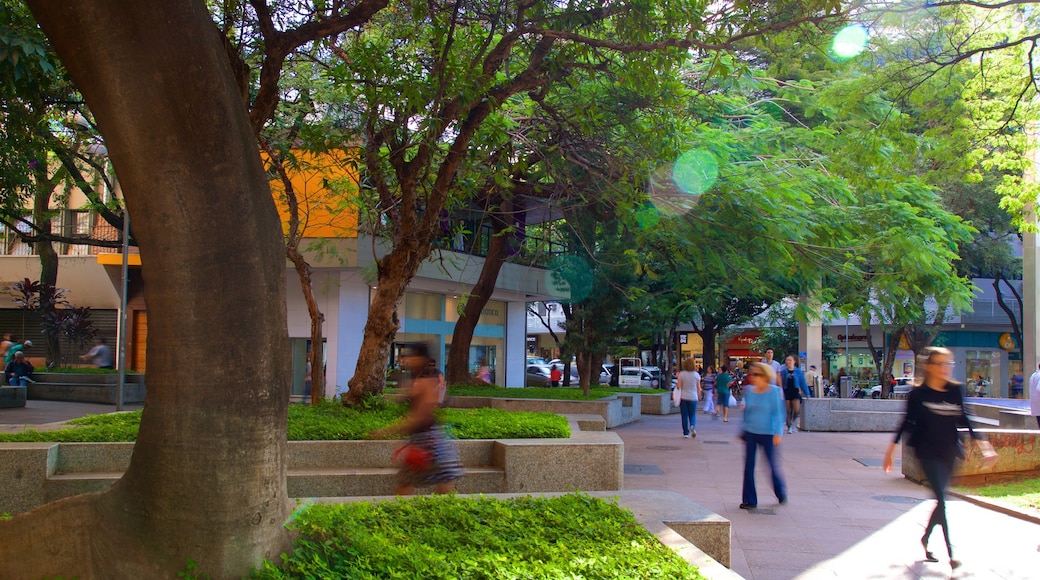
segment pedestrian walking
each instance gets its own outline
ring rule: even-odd
[[[781,380],[786,410],[786,421],[787,433],[793,433],[796,428],[796,423],[800,413],[801,402],[804,395],[809,397],[809,390],[802,370],[796,366],[796,360],[794,355],[788,355],[785,359],[785,364],[781,370]]]
[[[882,467],[886,473],[892,471],[894,451],[904,432],[908,433],[907,445],[912,448],[936,497],[936,504],[921,540],[927,562],[939,561],[928,548],[929,537],[937,524],[942,529],[951,566],[958,569],[960,562],[954,559],[946,514],[945,495],[956,459],[964,456],[957,428],[965,426],[981,450],[986,461],[993,461],[996,457],[991,444],[973,430],[964,410],[961,385],[951,380],[954,363],[952,352],[943,347],[927,347],[922,354],[923,362],[919,365],[924,371],[921,383],[909,392],[905,417],[884,456]]]
[[[26,349],[33,346],[32,340],[25,340],[19,343],[17,342],[11,345],[8,349],[4,361],[5,365],[8,364],[14,360],[15,353],[20,352],[24,353]]]
[[[764,362],[751,363],[745,376],[748,386],[744,391],[743,410],[743,427],[741,437],[745,443],[745,458],[741,509],[753,509],[757,507],[758,501],[754,475],[758,447],[762,448],[770,468],[774,493],[781,505],[787,502],[786,486],[779,465],[779,457],[777,451],[782,439],[785,411],[783,397],[780,387],[776,386],[773,368]]]
[[[716,375],[714,366],[709,366],[701,380],[704,405],[704,413],[711,415],[718,416],[715,405]]]
[[[783,365],[774,359],[774,349],[770,348],[767,348],[764,356],[761,360],[761,362],[766,364],[772,368],[774,372],[773,379],[773,383],[782,388],[780,382],[780,375]]]
[[[735,381],[734,376],[730,374],[727,365],[723,365],[720,370],[721,371],[716,378],[716,389],[718,405],[721,409],[722,418],[724,422],[728,422],[729,405],[729,401],[731,394],[730,387],[730,383]]]
[[[679,405],[682,429],[684,438],[696,437],[696,409],[699,396],[701,377],[696,371],[696,362],[691,356],[682,362],[682,371],[678,372],[676,389],[680,389],[680,400]]]
[[[1038,369],[1029,377],[1029,394],[1031,414],[1036,418],[1038,425],[1038,429],[1040,429],[1040,364],[1038,364]]]
[[[408,403],[408,412],[400,421],[385,428],[371,431],[368,435],[373,438],[381,438],[392,434],[403,433],[408,435],[408,442],[395,452],[394,457],[400,466],[396,493],[400,495],[412,495],[415,485],[433,485],[435,493],[449,493],[454,491],[455,481],[461,477],[462,471],[457,449],[452,440],[445,437],[442,427],[436,424],[435,413],[440,395],[440,381],[429,369],[430,358],[428,346],[422,343],[407,343],[400,346],[400,365],[410,373]]]
[[[88,353],[79,356],[83,360],[89,360],[96,368],[105,369],[113,369],[114,367],[112,355],[110,347],[106,344],[106,338],[99,337],[95,340],[95,344]]]

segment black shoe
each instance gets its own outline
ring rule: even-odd
[[[786,496],[778,499],[780,505],[786,505],[788,501],[788,500]]]
[[[739,507],[741,508],[739,509],[748,509],[748,510],[757,508],[757,504],[741,503]]]
[[[938,562],[938,559],[934,555],[934,554],[927,549],[928,539],[927,535],[921,538],[921,543],[925,551],[925,562]]]

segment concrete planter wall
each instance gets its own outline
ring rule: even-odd
[[[1032,475],[1040,473],[1040,432],[1033,430],[1002,430],[976,429],[976,431],[985,434],[999,455],[997,462],[992,468],[987,469],[983,467],[981,454],[976,446],[971,444],[966,430],[962,433],[966,446],[966,459],[956,464],[953,480],[955,484],[977,484],[998,480],[1017,475]],[[927,482],[913,448],[906,445],[908,437],[904,436],[902,440],[902,450],[901,471],[905,477],[919,483]]]
[[[36,382],[29,385],[27,395],[29,399],[66,401],[109,404],[117,404],[119,378],[117,374],[71,373],[57,373],[39,372],[33,374]],[[126,374],[123,395],[123,403],[143,403],[146,395],[145,374]]]
[[[621,490],[623,482],[624,459],[622,441],[614,432],[574,432],[570,439],[467,440],[458,442],[465,474],[457,486],[460,493],[487,493]],[[20,513],[64,497],[105,490],[120,478],[129,465],[134,443],[0,443],[0,512]],[[396,484],[396,469],[391,463],[391,455],[401,441],[309,441],[288,443],[288,493],[293,497],[392,495]]]
[[[859,432],[894,432],[901,422],[906,408],[906,400],[874,399],[814,398],[802,400],[800,423],[799,428],[808,431]]]
[[[651,415],[663,415],[679,413],[679,408],[672,403],[670,391],[653,390],[655,391],[648,393],[638,393],[641,401],[641,413]]]
[[[597,414],[605,420],[607,429],[635,421],[640,418],[642,397],[637,394],[620,393],[614,396],[591,401],[552,400],[546,399],[519,399],[488,397],[450,396],[445,399],[445,406],[455,408],[494,408],[515,411],[549,412],[563,415],[580,414]]]
[[[0,408],[6,408],[25,407],[27,396],[27,387],[0,386]]]

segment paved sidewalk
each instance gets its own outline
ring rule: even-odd
[[[879,463],[891,436],[883,433],[797,433],[785,435],[780,449],[781,465],[788,485],[789,503],[781,507],[773,496],[768,471],[760,452],[756,478],[760,508],[749,511],[740,509],[744,444],[737,440],[740,421],[721,422],[698,412],[697,438],[682,439],[679,415],[645,416],[641,421],[614,429],[625,442],[625,488],[675,491],[732,521],[732,569],[749,580],[943,578],[1040,579],[1040,526],[959,500],[947,500],[953,552],[964,565],[952,574],[940,529],[933,532],[930,548],[941,561],[937,563],[924,562],[920,539],[935,502],[929,489],[904,479],[896,468],[891,475],[883,473]]]

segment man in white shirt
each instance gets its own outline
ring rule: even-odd
[[[819,374],[815,365],[810,365],[809,370],[805,375],[806,382],[810,389],[813,397],[818,397],[822,396],[822,376]]]
[[[775,376],[773,383],[782,387],[781,382],[781,370],[784,368],[783,365],[774,359],[774,349],[768,347],[765,352],[765,357],[760,361],[770,366],[774,369]]]
[[[1038,369],[1029,377],[1029,391],[1031,415],[1037,418],[1038,428],[1040,428],[1040,365],[1038,365]]]

